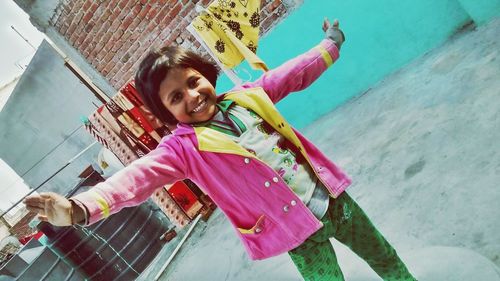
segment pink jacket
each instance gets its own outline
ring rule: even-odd
[[[209,128],[180,124],[173,134],[163,138],[158,147],[147,155],[137,160],[104,182],[99,184],[92,189],[73,198],[86,206],[90,214],[89,225],[118,211],[124,207],[137,205],[144,201],[159,187],[187,178],[199,185],[214,201],[231,222],[244,245],[251,259],[265,259],[288,251],[298,246],[321,227],[322,223],[318,220],[291,190],[275,171],[224,134]],[[316,47],[305,53],[266,73],[255,82],[245,84],[225,94],[222,98],[232,100],[241,106],[252,109],[298,148],[334,198],[343,192],[351,182],[349,177],[308,140],[289,125],[273,105],[292,92],[304,89],[320,76],[338,57],[338,50],[331,40],[325,39]]]

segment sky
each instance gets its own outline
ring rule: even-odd
[[[8,208],[23,197],[23,196],[29,192],[29,188],[25,184],[23,180],[1,159],[0,160],[0,213]]]
[[[38,47],[42,41],[44,37],[29,21],[29,16],[11,0],[4,0],[0,2],[0,38],[2,38],[2,43],[0,46],[0,87],[11,81],[16,77],[22,74],[22,68],[28,64],[35,51],[25,40],[13,30],[11,26],[14,26],[33,46]]]
[[[31,25],[28,15],[11,0],[2,0],[0,3],[0,38],[2,38],[2,43],[0,46],[0,88],[22,74],[23,70],[29,63],[35,51],[26,41],[11,28],[13,25],[33,46],[38,47],[45,36]],[[28,192],[28,188],[20,177],[0,158],[0,212],[8,208]],[[0,91],[0,102],[6,102],[6,91],[12,91],[11,87]],[[1,109],[3,104],[0,104],[0,111]]]

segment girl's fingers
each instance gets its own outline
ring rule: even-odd
[[[43,214],[45,213],[45,209],[44,208],[40,208],[31,206],[26,206],[26,207],[29,211],[34,212],[39,214]]]
[[[323,22],[322,29],[325,33],[327,31],[330,26],[330,24],[328,18],[325,17],[324,21]]]
[[[44,205],[45,213],[46,214],[47,214],[51,212],[52,209],[53,211],[54,199],[53,201],[50,197],[48,200],[47,198]]]
[[[39,197],[34,197],[28,198],[28,197],[22,202],[27,206],[25,207],[40,208],[45,208],[45,199],[43,199]]]
[[[339,23],[338,19],[335,19],[333,23],[333,27],[335,28],[339,28]]]
[[[53,197],[50,195],[53,195],[49,192],[42,192],[44,193],[40,193],[40,197],[45,199],[49,199]]]
[[[26,204],[32,204],[33,202],[37,202],[41,200],[41,197],[38,195],[33,195],[29,196],[25,198],[24,198],[23,202]]]

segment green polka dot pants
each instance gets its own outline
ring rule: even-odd
[[[416,280],[410,273],[395,251],[374,226],[362,210],[347,193],[343,192],[337,199],[331,198],[329,207],[327,212],[321,220],[324,226],[298,247],[290,251],[289,255],[304,279],[308,281],[342,281],[344,277],[338,264],[334,249],[328,238],[333,237],[348,247],[355,253],[367,262],[370,266],[384,281],[412,281]]]

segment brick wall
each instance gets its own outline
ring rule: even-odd
[[[114,88],[118,89],[131,79],[140,61],[149,49],[171,44],[176,44],[188,48],[201,51],[202,47],[185,28],[196,15],[195,6],[197,2],[205,8],[210,0],[107,0],[62,0],[56,10],[49,23],[76,49],[84,56],[91,65],[107,79]],[[261,0],[261,32],[263,36],[283,18],[287,16],[288,12],[285,5],[279,0]]]

